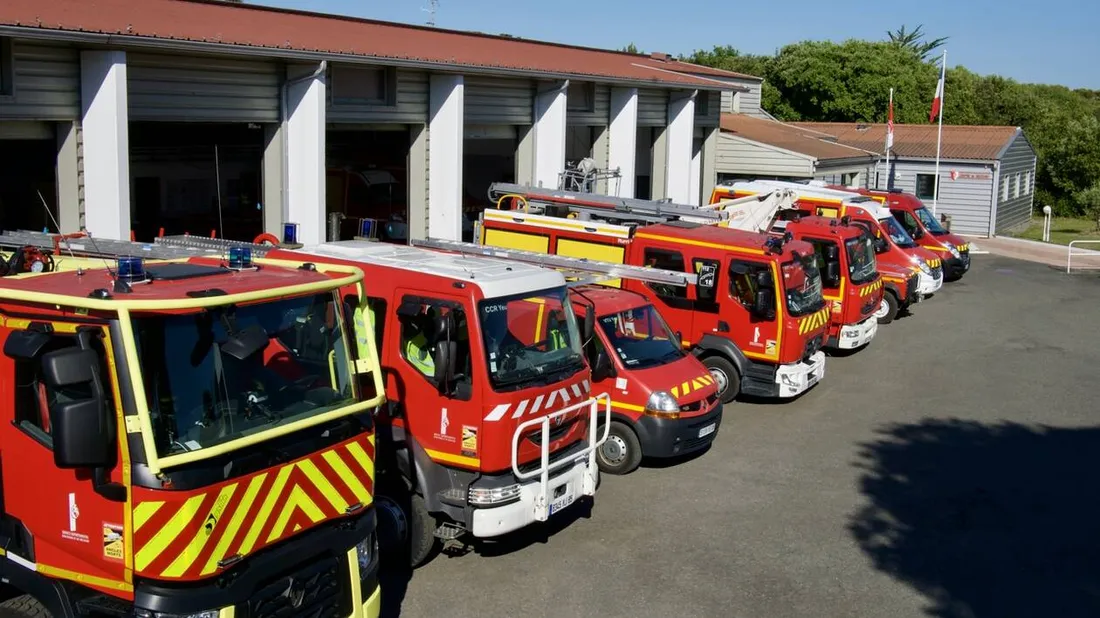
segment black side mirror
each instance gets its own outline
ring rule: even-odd
[[[614,367],[605,349],[601,347],[593,356],[591,363],[592,382],[598,382],[615,375]]]
[[[61,469],[84,468],[108,468],[114,465],[116,430],[114,419],[107,407],[103,389],[97,374],[99,363],[98,355],[91,349],[67,348],[44,354],[41,360],[44,380],[50,389],[61,394],[62,401],[54,402],[49,408],[52,431],[55,464]]]
[[[824,247],[823,256],[826,262],[837,261],[839,258],[839,251],[838,247],[834,244],[829,244]]]
[[[884,237],[876,237],[873,241],[873,245],[876,255],[882,253],[888,250],[888,243]]]
[[[824,275],[824,282],[827,287],[834,288],[839,286],[840,280],[840,273],[839,262],[835,260],[825,262]]]
[[[452,341],[442,340],[435,344],[434,377],[439,393],[446,396],[451,394],[455,375],[455,368],[457,349],[457,344]]]
[[[761,287],[757,292],[753,306],[753,312],[758,316],[770,320],[775,318],[775,293],[773,289]]]
[[[220,346],[220,351],[238,360],[244,360],[265,349],[269,343],[269,338],[263,327],[253,324],[229,337],[227,341]]]
[[[757,285],[759,289],[769,289],[773,287],[773,281],[770,272],[763,270],[759,270],[755,275]]]

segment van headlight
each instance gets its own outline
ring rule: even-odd
[[[367,538],[362,541],[356,546],[357,552],[357,557],[361,578],[365,577],[368,569],[378,551],[378,547],[376,534],[372,532]]]
[[[519,484],[511,484],[500,487],[490,488],[482,488],[470,487],[468,491],[468,499],[471,505],[480,506],[495,506],[512,502],[519,499],[521,491]]]
[[[916,264],[920,271],[926,275],[932,276],[931,270],[926,261],[920,258],[915,258]]]
[[[158,612],[142,609],[134,609],[134,616],[137,618],[218,618],[220,610],[206,610],[198,612],[182,614],[180,613],[170,613]]]
[[[949,242],[945,242],[944,244],[951,254],[955,259],[960,259],[961,255],[957,248],[953,244]]]
[[[676,399],[669,393],[665,391],[655,391],[650,395],[645,408],[645,413],[651,416],[674,419],[679,418],[680,406]]]

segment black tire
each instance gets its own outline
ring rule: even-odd
[[[428,512],[423,498],[414,492],[403,482],[389,482],[379,490],[376,503],[379,520],[378,529],[380,548],[385,559],[397,565],[415,568],[427,562],[434,554],[437,548],[437,540],[434,534],[436,523],[434,517]]]
[[[740,392],[741,377],[735,366],[727,359],[718,355],[705,356],[702,361],[716,381],[719,391],[719,397],[724,405],[734,401]]]
[[[889,324],[895,319],[899,311],[899,303],[897,298],[891,290],[886,290],[884,294],[878,310],[876,310],[875,315],[879,324]]]
[[[0,604],[0,618],[51,618],[51,614],[46,608],[30,595],[23,595],[5,601]]]
[[[625,475],[633,471],[640,465],[642,458],[642,449],[638,438],[633,429],[624,423],[616,420],[611,422],[607,441],[597,450],[596,457],[599,469],[601,472],[613,475]]]

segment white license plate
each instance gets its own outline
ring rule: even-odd
[[[712,423],[700,429],[698,433],[698,437],[701,438],[711,434],[716,430],[716,423]]]
[[[550,505],[549,512],[551,515],[567,507],[573,503],[575,499],[574,493],[570,488],[562,495],[552,501]]]

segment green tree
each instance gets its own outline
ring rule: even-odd
[[[910,50],[922,60],[926,60],[931,53],[944,45],[949,37],[941,37],[928,41],[924,40],[923,25],[919,25],[909,32],[904,24],[897,31],[887,31],[888,41],[904,49]]]
[[[627,45],[619,49],[618,51],[635,54],[640,54],[644,53],[635,45],[636,44],[632,42]]]

